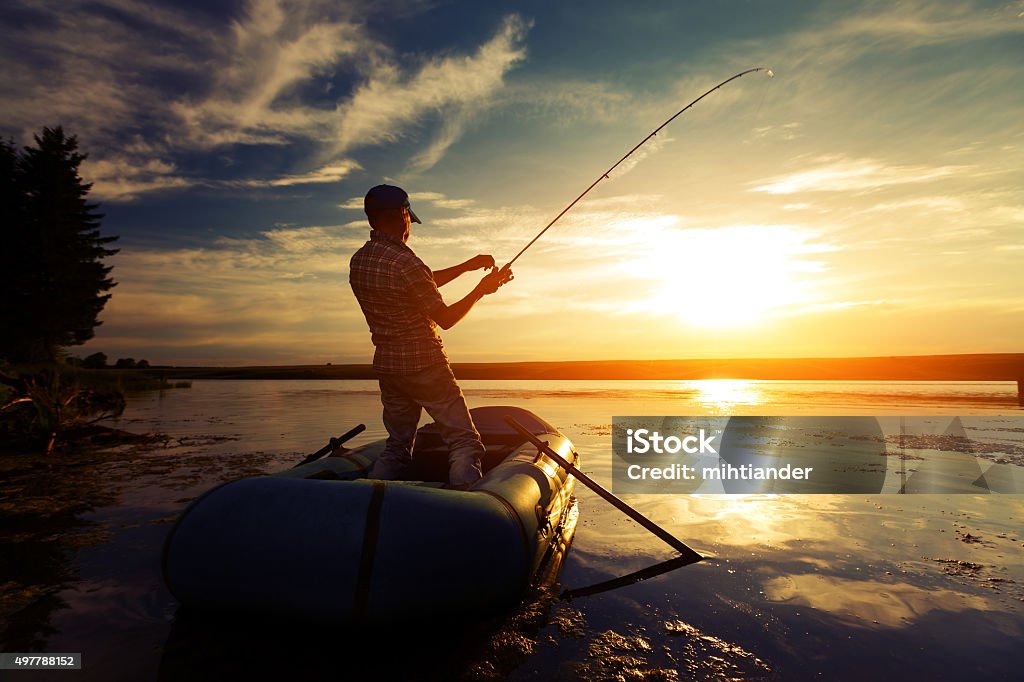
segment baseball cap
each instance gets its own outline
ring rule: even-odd
[[[368,214],[373,210],[408,208],[411,221],[417,223],[422,224],[411,208],[407,192],[396,186],[382,184],[371,188],[364,197],[364,211]]]

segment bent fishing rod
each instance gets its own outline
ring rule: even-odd
[[[602,181],[609,178],[610,174],[624,161],[678,117],[709,95],[732,81],[750,73],[761,71],[765,72],[769,77],[774,77],[773,71],[767,67],[756,67],[742,71],[719,83],[699,96],[668,119],[641,141],[603,173],[585,190],[568,205],[501,269],[506,270],[549,229],[581,200]]]

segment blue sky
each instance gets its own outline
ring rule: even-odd
[[[119,282],[94,339],[83,349],[163,363],[368,362],[372,351],[364,322],[347,286],[347,258],[367,238],[360,198],[371,185],[388,180],[408,188],[421,219],[409,244],[435,269],[487,252],[503,263],[628,148],[702,91],[747,67],[770,65],[777,78],[751,73],[704,100],[643,149],[640,160],[604,183],[517,262],[516,279],[443,336],[455,361],[1015,352],[1024,333],[1024,299],[1019,265],[1024,231],[1024,4],[1017,2],[667,2],[663,3],[209,2],[150,3],[102,0],[90,2],[10,2],[0,28],[2,133],[24,143],[44,125],[64,125],[91,155],[82,170],[105,214],[104,232],[121,236],[113,274]],[[472,273],[442,290],[450,302],[476,283]]]

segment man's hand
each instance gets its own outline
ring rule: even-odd
[[[513,279],[513,275],[509,266],[499,269],[492,267],[491,272],[485,275],[470,293],[453,305],[443,305],[431,313],[431,319],[444,329],[449,329],[466,316],[469,311],[483,296],[494,293],[503,285]],[[489,258],[493,264],[493,259],[489,256],[476,256],[477,259]]]
[[[471,271],[486,268],[495,268],[495,261],[493,256],[480,254],[460,264],[441,270],[431,272],[436,285],[440,287],[462,275]]]
[[[488,274],[484,276],[476,287],[477,291],[483,295],[487,295],[495,293],[499,288],[514,278],[512,271],[507,266],[500,269],[494,268]]]
[[[492,270],[495,266],[495,261],[493,256],[480,254],[466,261],[463,265],[466,272],[487,268]]]

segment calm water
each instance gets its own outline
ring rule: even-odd
[[[36,678],[108,680],[182,679],[291,670],[299,678],[346,679],[371,675],[383,679],[735,679],[1020,679],[1024,651],[1024,495],[732,496],[631,495],[628,501],[711,559],[635,584],[565,602],[540,595],[506,616],[473,628],[436,633],[402,632],[362,644],[357,657],[344,639],[306,631],[255,631],[244,623],[197,624],[180,615],[160,576],[160,549],[166,530],[190,499],[224,479],[288,467],[359,421],[369,427],[354,444],[382,438],[376,383],[352,381],[196,381],[191,388],[133,397],[118,426],[130,431],[166,433],[166,444],[103,463],[81,480],[108,493],[107,503],[77,517],[69,534],[83,541],[24,550],[24,559],[51,593],[6,622],[2,649],[84,653],[83,672],[39,674]],[[530,409],[560,428],[578,446],[588,474],[611,484],[611,416],[653,414],[856,415],[969,415],[993,443],[1002,438],[1019,449],[1024,434],[1003,429],[1007,417],[1022,414],[1013,383],[472,381],[463,384],[471,406],[511,404]],[[561,588],[583,588],[671,558],[673,552],[583,487],[576,486],[582,519],[561,577]]]

